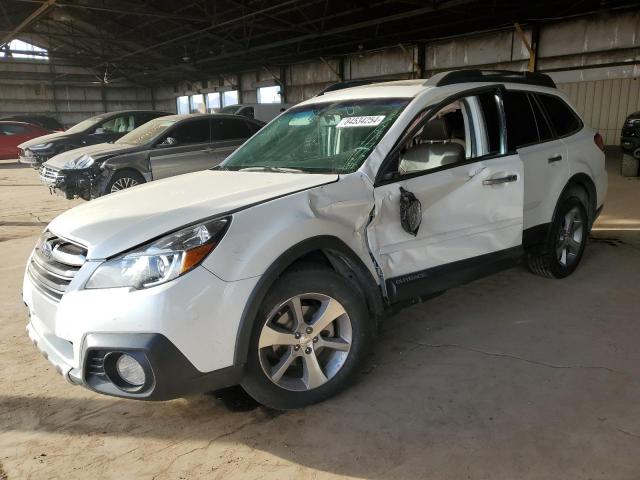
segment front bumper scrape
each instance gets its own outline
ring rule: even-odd
[[[83,347],[83,368],[82,383],[88,388],[100,393],[119,397],[149,400],[168,400],[227,387],[238,384],[242,377],[243,365],[234,365],[210,372],[200,372],[167,337],[158,333],[91,333],[86,335]],[[147,379],[144,386],[136,391],[120,389],[110,378],[104,360],[108,354],[128,353],[141,363]]]

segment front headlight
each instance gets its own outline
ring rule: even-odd
[[[45,150],[51,148],[53,144],[51,143],[46,143],[44,144],[39,144],[28,147],[28,149],[34,151]]]
[[[68,161],[64,164],[63,169],[82,169],[90,167],[96,161],[90,155],[84,154],[83,155],[73,160]]]
[[[206,257],[217,245],[226,231],[231,217],[227,217],[198,224],[185,228],[152,242],[142,247],[103,263],[94,272],[84,287],[90,289],[125,287],[130,287],[138,289],[147,288],[165,283],[191,270],[201,263]]]

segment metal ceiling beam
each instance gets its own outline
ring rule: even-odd
[[[0,41],[0,47],[12,40],[24,29],[40,18],[41,16],[49,10],[49,8],[55,4],[57,0],[47,0],[41,4],[39,8],[38,8],[32,13],[24,20],[18,25],[8,34],[3,37]]]
[[[295,37],[284,40],[267,43],[240,51],[229,52],[224,54],[205,58],[195,61],[194,64],[200,64],[219,60],[235,56],[241,54],[247,54],[293,44],[309,40],[315,40],[368,27],[401,20],[408,18],[444,10],[448,8],[465,5],[476,2],[478,0],[450,0],[435,6],[429,6],[411,10],[395,14],[359,22],[352,23],[320,32]]]
[[[117,61],[137,54],[146,52],[155,48],[182,41],[186,39],[191,38],[214,29],[241,21],[246,18],[250,18],[263,13],[274,10],[287,5],[295,3],[300,0],[287,0],[285,1],[241,16],[236,18],[211,25],[205,28],[196,30],[161,42],[157,44],[145,47],[109,60],[112,63]],[[92,67],[97,68],[104,65],[108,62],[103,62]]]
[[[63,3],[57,2],[58,7],[74,9],[89,10],[107,13],[114,13],[124,15],[129,15],[151,17],[162,19],[168,19],[180,21],[186,21],[202,23],[210,23],[212,19],[205,16],[191,16],[177,15],[170,13],[152,12],[147,9],[143,10],[129,10],[110,7],[103,7],[84,4]],[[41,3],[39,0],[14,0],[24,3]]]

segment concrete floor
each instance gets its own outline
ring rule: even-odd
[[[451,291],[427,303],[408,308],[390,319],[357,385],[335,399],[307,409],[281,414],[254,405],[233,389],[218,397],[204,395],[163,403],[145,403],[107,398],[67,384],[29,342],[24,330],[26,318],[20,295],[23,267],[37,236],[49,220],[72,203],[52,196],[37,182],[35,172],[8,162],[0,164],[1,325],[0,350],[0,479],[53,478],[263,479],[352,477],[381,479],[450,478],[490,479],[539,478],[586,479],[591,478],[640,479],[640,228],[640,180],[620,178],[616,155],[610,156],[610,196],[579,270],[570,278],[559,282],[536,277],[519,267]]]

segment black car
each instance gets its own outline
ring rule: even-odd
[[[15,121],[23,122],[38,126],[45,129],[55,131],[64,131],[64,126],[57,120],[48,116],[42,115],[20,114],[22,115],[13,115],[1,118],[0,120]]]
[[[214,167],[223,160],[263,126],[263,122],[233,115],[215,114],[185,114],[166,116],[155,119],[129,133],[113,143],[93,145],[62,153],[47,161],[40,170],[40,180],[53,191],[62,191],[68,199],[79,197],[87,200],[154,180]]]
[[[87,119],[75,125],[68,130],[36,138],[18,145],[19,161],[33,166],[37,168],[53,156],[63,152],[76,149],[84,146],[115,141],[129,132],[155,118],[171,114],[166,112],[138,110],[134,111],[120,111],[101,114]]]
[[[640,112],[635,112],[628,116],[622,128],[621,135],[621,147],[624,152],[629,154],[638,159],[640,159]]]

